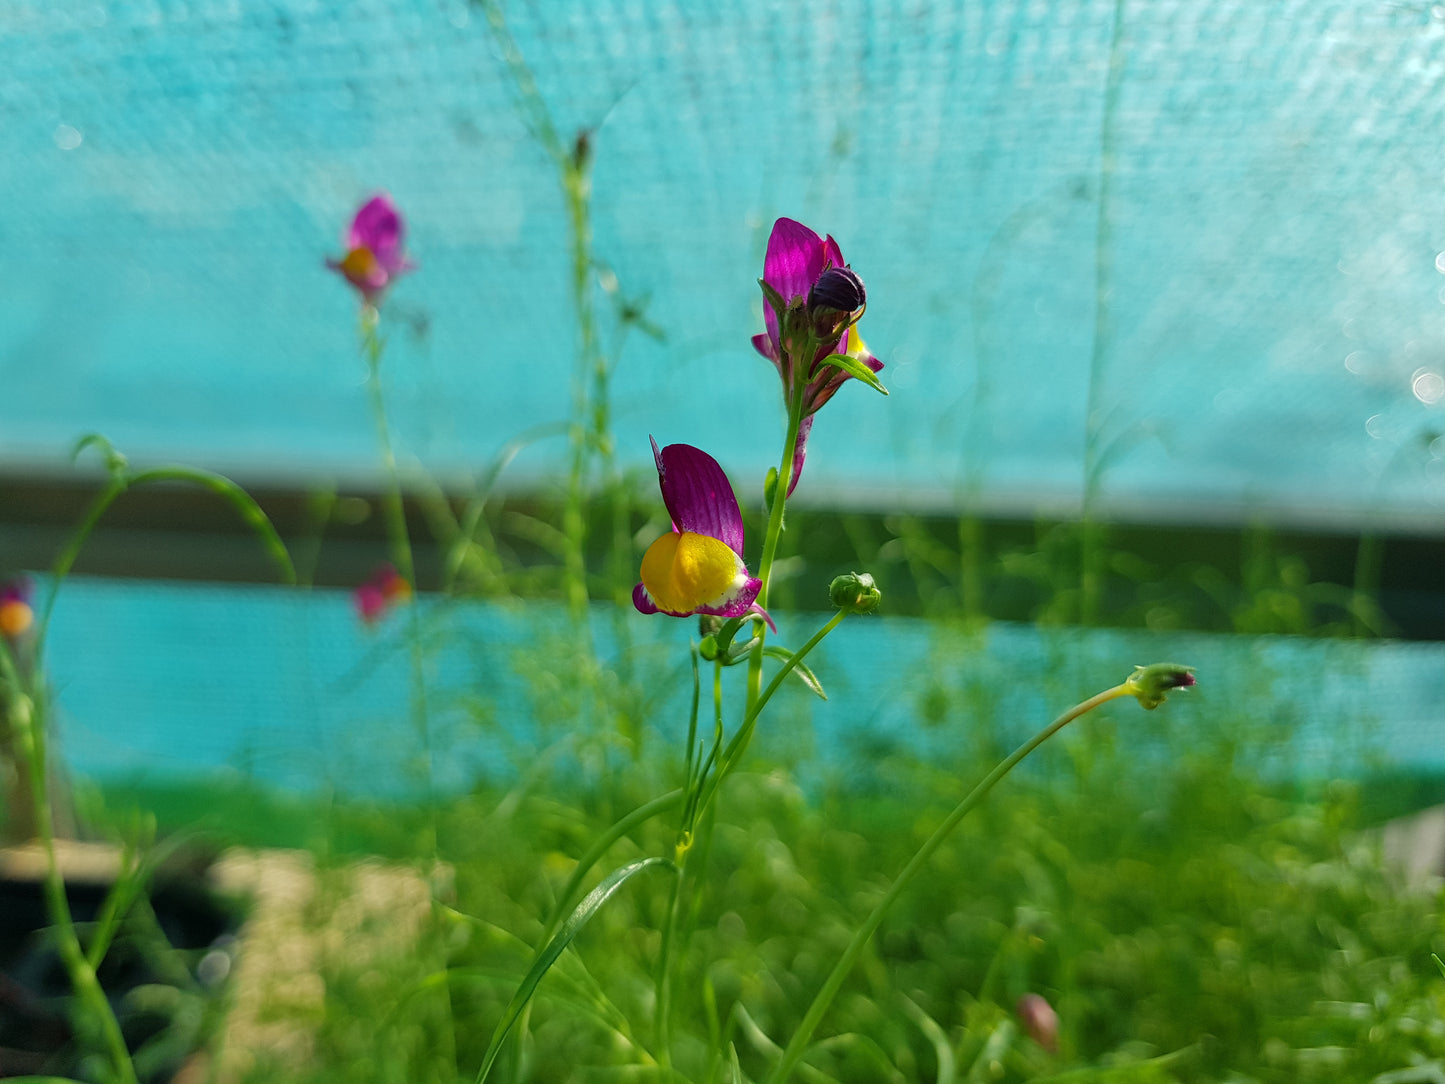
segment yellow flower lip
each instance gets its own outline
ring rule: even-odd
[[[725,607],[745,590],[750,579],[741,560],[724,542],[706,535],[685,531],[665,533],[651,545],[644,556],[641,568],[642,586],[658,609],[669,614],[688,615],[702,610]]]
[[[30,606],[21,599],[9,599],[0,603],[0,635],[12,640],[16,639],[28,631],[33,622],[34,615]]]
[[[383,286],[387,280],[387,274],[376,255],[367,247],[358,247],[350,250],[336,266],[349,281],[360,288],[368,289]]]

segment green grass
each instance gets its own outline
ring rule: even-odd
[[[1429,956],[1442,942],[1436,897],[1405,891],[1385,873],[1360,825],[1400,802],[1400,780],[1279,788],[1241,774],[1237,747],[1219,738],[1180,752],[1167,771],[1131,772],[1120,754],[1082,730],[1045,754],[1046,768],[1009,781],[949,842],[927,875],[887,920],[826,1020],[801,1079],[932,1081],[951,1059],[958,1080],[1359,1082],[1421,1066],[1393,1081],[1436,1079],[1423,1067],[1445,1058],[1445,983]],[[687,922],[672,1049],[674,1067],[688,1080],[722,1079],[732,1049],[746,1079],[760,1079],[873,900],[984,766],[961,754],[959,765],[921,765],[898,757],[880,768],[894,783],[888,792],[801,794],[784,771],[740,775],[730,783],[705,852],[693,861],[702,886]],[[423,949],[389,974],[370,966],[330,966],[312,1060],[265,1068],[268,1081],[453,1080],[439,1031],[450,1017],[460,1079],[470,1079],[541,934],[543,918],[576,858],[619,813],[664,789],[641,770],[614,776],[605,788],[466,795],[438,811],[439,849],[455,870],[455,894]],[[522,1078],[510,1047],[493,1079],[539,1081],[657,1079],[651,1021],[655,958],[671,882],[663,875],[638,878],[597,915],[541,985],[528,1025]],[[427,817],[414,809],[282,798],[249,789],[181,788],[107,791],[104,807],[145,806],[166,826],[214,828],[226,842],[312,847],[338,862],[361,853],[414,857]],[[1010,1007],[1025,992],[1041,992],[1060,1012],[1060,1053],[1052,1056],[1024,1035]],[[643,855],[670,853],[672,824],[663,818],[619,842],[591,878]],[[1439,779],[1418,778],[1416,794],[1438,794]]]

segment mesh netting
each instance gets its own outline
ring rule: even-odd
[[[783,413],[773,371],[747,344],[761,323],[756,278],[772,218],[786,213],[834,235],[869,285],[868,343],[887,363],[888,401],[850,387],[819,418],[802,499],[868,505],[904,500],[1023,509],[1076,504],[1087,488],[1116,511],[1160,515],[1268,509],[1314,517],[1430,519],[1440,514],[1445,341],[1442,125],[1445,10],[1428,4],[1062,0],[979,4],[870,0],[821,3],[512,0],[506,18],[562,133],[594,128],[596,252],[667,337],[628,336],[617,363],[615,432],[628,462],[647,462],[647,434],[706,446],[735,474],[758,476],[776,457]],[[354,299],[322,266],[355,204],[375,189],[390,190],[409,217],[419,270],[391,295],[387,370],[404,450],[441,475],[474,467],[527,427],[566,417],[576,335],[570,316],[566,216],[555,169],[524,126],[514,88],[481,12],[458,2],[10,2],[0,9],[4,288],[0,292],[0,457],[11,463],[58,463],[77,434],[99,429],[134,456],[184,457],[251,476],[370,472],[376,463],[354,338]],[[546,477],[564,451],[544,442],[518,460],[514,485]]]

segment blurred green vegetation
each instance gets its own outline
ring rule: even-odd
[[[1429,955],[1443,943],[1438,894],[1409,888],[1381,865],[1378,843],[1365,825],[1441,793],[1445,779],[1394,775],[1347,782],[1267,782],[1249,773],[1247,720],[1172,731],[1166,769],[1130,761],[1130,734],[1168,724],[1125,703],[1045,749],[1041,769],[1012,778],[954,837],[883,927],[831,1012],[801,1079],[852,1081],[1431,1081],[1445,1065],[1445,982]],[[674,1066],[689,1080],[723,1080],[730,1047],[746,1079],[762,1076],[866,910],[947,810],[989,765],[994,740],[976,727],[954,762],[924,764],[895,753],[873,767],[886,786],[799,791],[785,765],[764,766],[731,782],[706,848],[674,1022]],[[660,769],[636,764],[601,783],[539,779],[510,792],[480,792],[446,801],[435,811],[439,852],[456,879],[431,935],[437,942],[379,974],[375,961],[328,965],[311,1058],[261,1064],[248,1080],[450,1080],[432,992],[448,990],[461,1077],[479,1063],[493,1027],[527,966],[545,914],[579,854],[619,815],[665,788]],[[654,968],[670,880],[641,876],[598,914],[542,985],[532,1013],[521,1076],[510,1059],[496,1079],[564,1080],[661,1079],[650,1045]],[[324,871],[372,854],[414,866],[431,824],[426,809],[282,797],[235,787],[115,788],[89,798],[93,814],[139,804],[156,812],[161,824],[228,844],[310,847]],[[1053,1056],[1028,1037],[1011,1008],[1024,992],[1042,993],[1060,1013],[1059,1052]],[[663,817],[616,844],[598,870],[670,849],[672,823]],[[321,938],[329,909],[317,906],[310,914]],[[432,952],[448,969],[418,967]]]

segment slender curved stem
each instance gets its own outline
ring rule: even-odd
[[[702,815],[713,799],[723,779],[734,770],[745,752],[756,726],[758,717],[791,671],[848,616],[850,611],[840,610],[783,664],[746,714],[742,725],[723,751],[718,761],[718,767],[708,778],[697,806],[695,818]]]
[[[437,871],[439,860],[438,804],[435,783],[435,751],[431,732],[426,677],[426,665],[414,554],[407,525],[400,475],[390,434],[381,379],[380,367],[385,343],[377,334],[378,311],[367,306],[362,313],[363,350],[367,364],[367,384],[386,484],[383,501],[386,512],[389,549],[399,573],[413,591],[413,603],[408,609],[408,632],[411,685],[410,709],[413,724],[423,750],[424,780],[427,797],[426,846],[432,873]],[[448,1021],[445,1034],[452,1037],[454,1013],[449,985],[442,984]],[[443,1052],[448,1064],[456,1068],[455,1043],[448,1042],[449,1049]]]
[[[1002,761],[951,812],[901,871],[855,934],[809,1007],[768,1080],[768,1084],[784,1084],[806,1051],[813,1034],[836,995],[888,911],[964,817],[984,801],[995,786],[1032,752],[1069,723],[1106,702],[1133,693],[1126,681],[1103,691],[1069,709]]]
[[[47,772],[44,719],[41,699],[22,691],[17,682],[19,674],[6,653],[6,679],[16,691],[4,708],[27,763],[34,802],[34,811],[39,843],[45,858],[44,890],[48,914],[55,928],[58,948],[75,993],[97,1028],[119,1084],[135,1084],[137,1076],[117,1018],[99,982],[95,969],[81,945],[74,923],[57,857],[51,806],[46,782]]]
[[[128,488],[128,481],[122,476],[112,476],[106,487],[92,501],[80,523],[58,555],[52,568],[51,583],[34,633],[35,671],[41,672],[41,657],[46,635],[60,586],[71,571],[84,545],[106,511]]]

